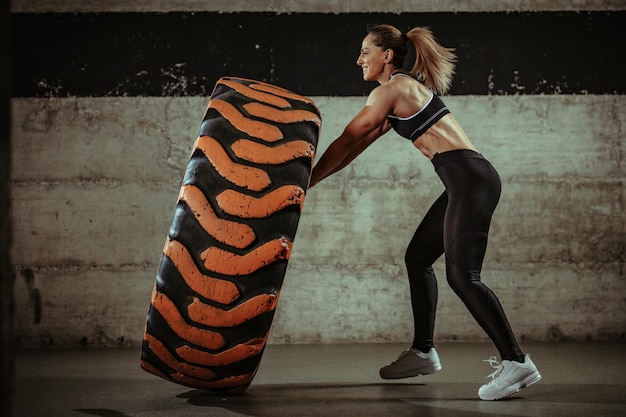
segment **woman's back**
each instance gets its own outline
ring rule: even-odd
[[[395,73],[386,84],[387,94],[394,94],[395,96],[392,112],[389,116],[389,120],[393,128],[401,135],[412,140],[414,145],[426,156],[431,159],[434,154],[456,149],[469,149],[476,150],[466,134],[440,98],[433,93],[433,91],[409,75],[402,73]]]

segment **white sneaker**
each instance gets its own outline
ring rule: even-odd
[[[532,385],[540,380],[541,376],[531,359],[528,353],[523,364],[515,361],[503,360],[501,364],[493,357],[484,361],[489,363],[496,370],[486,378],[492,377],[492,381],[482,386],[478,392],[480,399],[485,400],[499,400],[517,392],[522,388]]]
[[[380,376],[384,379],[397,379],[430,374],[438,372],[442,369],[438,355],[435,349],[431,348],[428,353],[424,353],[414,348],[410,348],[402,352],[396,361],[380,369]]]

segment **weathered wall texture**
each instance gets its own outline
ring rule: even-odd
[[[366,101],[360,92],[375,87],[361,83],[355,61],[365,23],[379,18],[407,26],[434,24],[437,35],[459,49],[458,75],[446,103],[482,152],[500,170],[504,192],[495,217],[482,279],[497,293],[520,340],[623,339],[626,333],[626,275],[625,156],[626,88],[617,63],[620,31],[615,23],[624,17],[624,1],[588,0],[320,1],[116,1],[13,0],[11,6],[17,28],[13,90],[11,179],[13,243],[11,259],[15,273],[16,339],[17,346],[138,345],[141,341],[149,300],[183,174],[216,76],[257,76],[313,97],[322,113],[323,123],[318,155],[325,149]],[[343,171],[308,192],[269,343],[398,342],[411,340],[412,321],[403,259],[405,247],[424,212],[443,189],[431,165],[405,140],[390,132]],[[446,284],[442,261],[437,262],[440,292],[436,340],[485,340],[484,334]]]
[[[77,0],[12,0],[11,9],[15,12],[67,12],[138,11],[160,12],[181,11],[219,11],[224,12],[257,11],[270,11],[280,13],[341,13],[382,12],[396,13],[446,11],[458,12],[463,11],[475,12],[482,11],[538,11],[589,10],[621,10],[624,6],[622,0],[442,0],[389,0],[385,1],[375,0],[267,0],[263,1],[253,0],[172,0],[168,1],[152,0],[111,0],[104,2]]]
[[[136,344],[140,340],[154,277],[186,163],[206,105],[206,97],[186,98],[91,98],[13,99],[13,208],[15,239],[12,257],[16,267],[17,338],[19,345]],[[447,98],[448,105],[477,145],[499,170],[503,180],[503,197],[496,213],[483,279],[498,293],[521,340],[584,339],[618,339],[624,337],[624,260],[626,236],[623,183],[625,178],[623,127],[626,120],[626,100],[621,96],[472,96]],[[442,189],[429,161],[394,133],[378,141],[350,167],[310,191],[306,200],[270,341],[276,343],[404,341],[410,338],[411,318],[403,260],[404,248],[425,210]],[[478,340],[484,335],[447,286],[439,263],[441,293],[437,329],[438,340]],[[364,98],[313,97],[325,118],[318,152],[324,149],[362,105]]]

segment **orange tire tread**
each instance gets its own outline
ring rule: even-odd
[[[297,140],[270,147],[257,142],[244,139],[240,139],[233,143],[231,148],[236,156],[241,159],[260,164],[281,164],[302,157],[312,160],[314,156],[315,149],[310,143],[301,140]]]
[[[261,197],[257,197],[241,193],[235,190],[226,190],[218,195],[216,200],[220,208],[226,213],[242,218],[265,218],[287,207],[294,205],[302,206],[305,194],[303,189],[296,185],[286,185],[268,193]]]
[[[253,191],[261,191],[267,188],[271,185],[271,181],[267,173],[261,169],[235,163],[230,158],[218,142],[213,138],[209,136],[201,136],[197,139],[195,147],[201,150],[218,173],[233,184],[246,188]]]
[[[179,357],[189,363],[196,364],[201,364],[205,366],[223,366],[228,364],[235,363],[259,354],[262,350],[268,335],[264,338],[255,338],[218,353],[212,353],[200,350],[189,345],[185,345],[177,348],[176,352]]]
[[[205,231],[219,242],[240,249],[246,248],[254,242],[256,238],[254,231],[251,227],[243,223],[222,219],[218,217],[208,201],[200,189],[193,185],[186,185],[181,188],[179,201],[185,202],[192,211],[201,226]]]
[[[274,311],[278,300],[278,296],[273,294],[261,294],[249,299],[237,306],[229,310],[225,310],[204,303],[195,297],[192,302],[187,308],[190,319],[195,322],[210,327],[236,327],[262,314]]]
[[[237,129],[253,137],[269,142],[274,142],[283,139],[283,133],[275,126],[268,123],[248,119],[231,104],[225,101],[218,99],[212,99],[209,108],[215,109]]]
[[[312,100],[272,84],[243,78],[224,77],[217,82],[201,125],[179,193],[175,213],[163,250],[159,272],[154,287],[143,339],[141,365],[144,370],[167,380],[198,389],[232,394],[245,392],[257,370],[271,327],[313,164],[321,120],[319,113]]]
[[[184,340],[206,349],[217,350],[224,346],[226,342],[222,334],[216,332],[195,327],[187,323],[178,310],[175,304],[163,293],[157,292],[153,295],[152,306],[163,316],[172,330]]]
[[[173,263],[188,286],[195,292],[205,298],[219,303],[227,305],[232,303],[240,297],[240,293],[237,287],[234,283],[221,279],[214,278],[208,275],[202,274],[193,260],[186,247],[179,242],[174,240],[168,240],[164,253]]]
[[[288,260],[292,249],[292,243],[283,237],[268,242],[244,255],[240,255],[226,251],[217,247],[209,247],[199,256],[204,263],[206,269],[219,274],[234,276],[249,275],[274,262],[281,260]]]

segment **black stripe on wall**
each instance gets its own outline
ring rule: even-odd
[[[386,14],[382,13],[334,14],[214,13],[159,13],[11,14],[14,46],[12,97],[81,96],[180,96],[209,95],[217,79],[223,76],[238,76],[271,82],[305,95],[353,96],[367,94],[374,84],[362,81],[360,69],[355,64],[362,40],[369,25],[388,22],[404,30],[417,26],[429,26],[443,45],[455,48],[459,59],[450,95],[514,94],[626,94],[623,59],[625,11],[607,12],[429,13]]]

